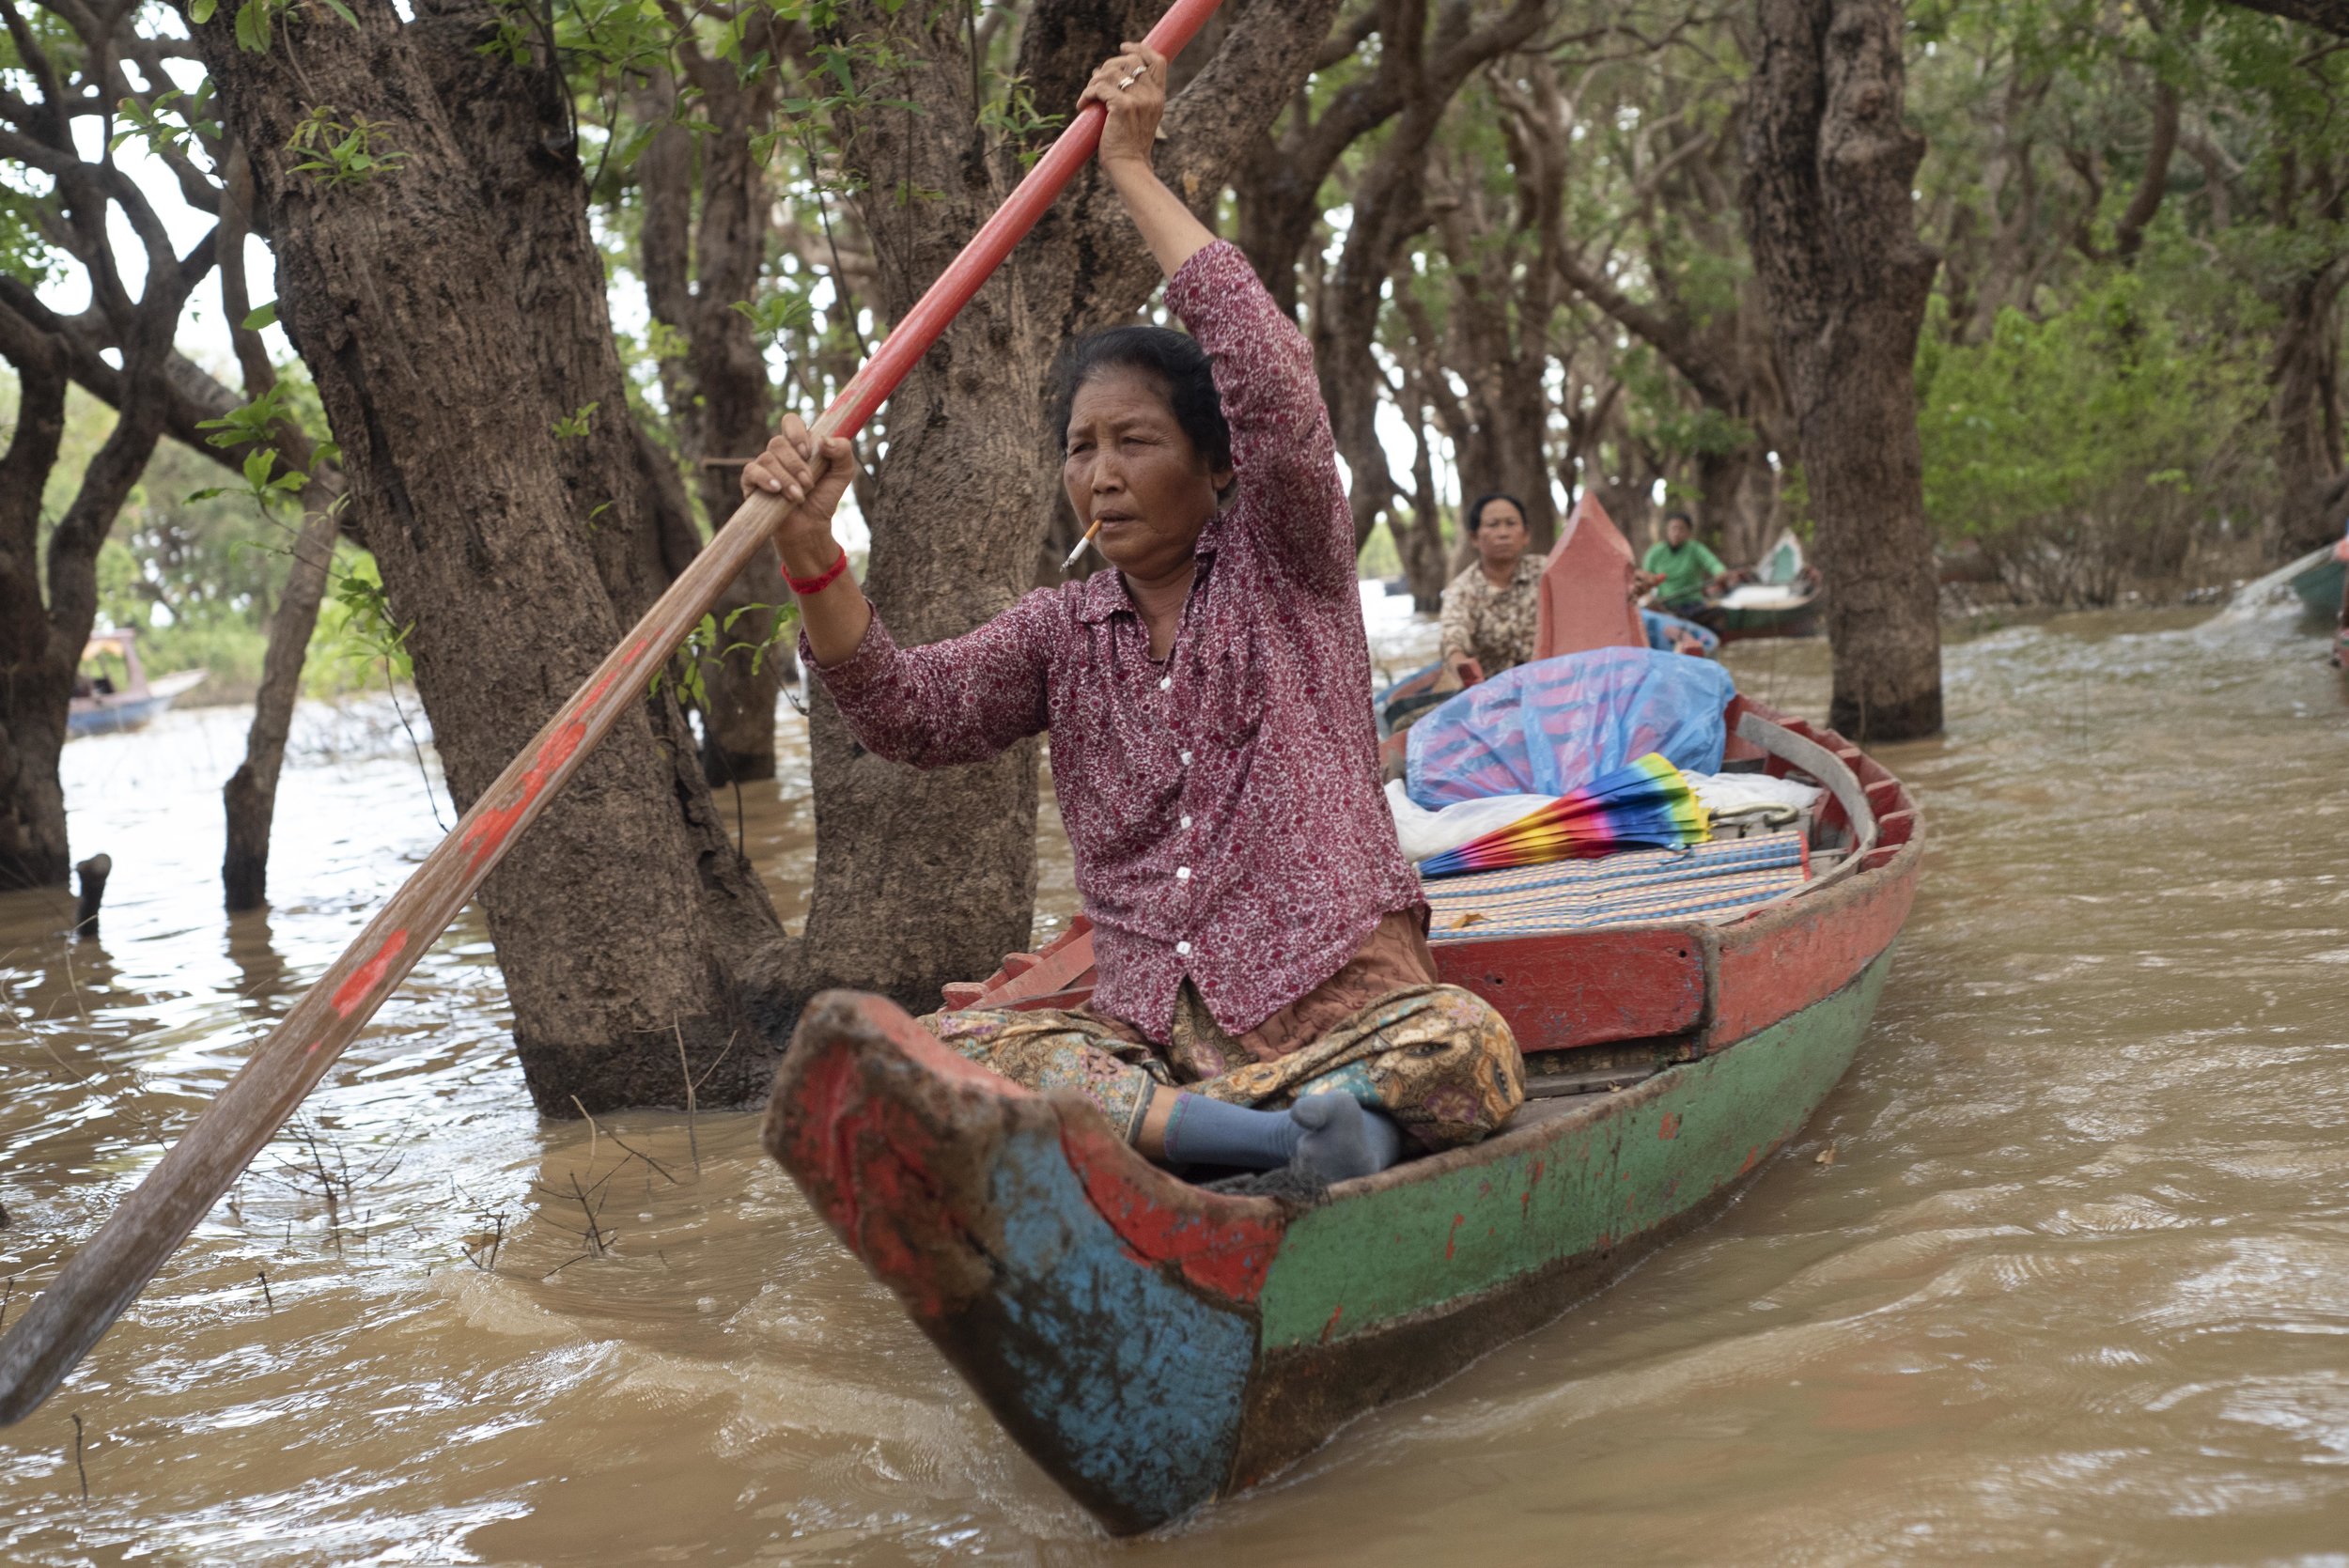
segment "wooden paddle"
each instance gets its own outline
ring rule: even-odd
[[[426,950],[447,926],[520,832],[525,831],[649,682],[783,519],[789,504],[780,496],[751,496],[578,691],[522,751],[310,991],[300,1000],[188,1131],[0,1341],[0,1425],[21,1421],[53,1391],[271,1139]],[[1097,149],[1107,111],[1097,101],[1084,108],[816,422],[817,440],[857,432]],[[1175,0],[1146,40],[1169,59],[1180,53],[1220,0]]]

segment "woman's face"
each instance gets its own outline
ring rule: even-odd
[[[1497,567],[1513,566],[1523,554],[1528,543],[1528,533],[1522,514],[1515,505],[1505,500],[1495,500],[1485,505],[1474,537],[1480,557],[1486,565]]]
[[[1130,576],[1151,582],[1178,572],[1191,557],[1200,533],[1216,513],[1220,488],[1230,481],[1231,470],[1214,472],[1174,418],[1162,380],[1145,372],[1113,367],[1089,376],[1073,396],[1066,435],[1064,478],[1070,503],[1082,527],[1101,522],[1096,541],[1104,558]]]

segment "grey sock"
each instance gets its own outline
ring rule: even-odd
[[[1391,1167],[1400,1157],[1402,1138],[1399,1127],[1390,1118],[1363,1107],[1352,1095],[1327,1094],[1302,1097],[1291,1108],[1290,1116],[1304,1130],[1297,1147],[1295,1163],[1332,1182],[1368,1175]]]
[[[1268,1172],[1286,1166],[1295,1155],[1305,1131],[1288,1111],[1261,1110],[1235,1106],[1199,1094],[1181,1093],[1165,1126],[1164,1144],[1168,1162],[1176,1165],[1209,1165]]]

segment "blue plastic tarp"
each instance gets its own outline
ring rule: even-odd
[[[1641,613],[1648,646],[1658,651],[1678,651],[1674,636],[1692,639],[1699,644],[1703,654],[1709,657],[1720,646],[1719,635],[1698,623],[1653,610],[1642,609]]]
[[[1659,753],[1683,770],[1719,772],[1726,741],[1723,711],[1735,693],[1729,671],[1710,660],[1644,649],[1608,647],[1527,663],[1477,684],[1424,716],[1408,733],[1407,787],[1413,801],[1432,811],[1459,801],[1506,794],[1562,795],[1649,753]]]

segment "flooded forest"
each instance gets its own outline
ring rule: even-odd
[[[2204,0],[791,0],[0,1],[0,1560],[12,1564],[1228,1562],[2326,1561],[2349,1540],[2349,459],[2341,359],[2349,255],[2349,5]],[[1339,706],[1408,834],[1452,731],[1568,659],[1703,666],[1712,756],[1657,765],[1694,788],[1766,773],[1818,799],[1767,821],[1796,864],[1738,909],[1670,907],[1693,999],[1679,1023],[1597,1028],[1669,990],[1655,913],[1552,927],[1556,1039],[1482,970],[1524,1053],[1523,1107],[1478,1150],[1404,1143],[1400,1164],[1303,1192],[1183,1172],[1138,1113],[1111,1179],[1109,1124],[1049,1094],[1081,1208],[1173,1314],[1226,1311],[1252,1334],[1209,1501],[1125,1515],[1127,1480],[1060,1467],[1018,1400],[1150,1420],[1148,1382],[1098,1391],[1024,1296],[991,1370],[923,1296],[927,1203],[1009,1284],[1050,1184],[1028,1179],[999,1235],[954,1185],[986,1139],[922,1166],[909,1126],[987,1075],[908,1050],[937,1083],[863,1123],[794,1032],[845,991],[890,1011],[1079,1005],[1135,929],[1075,780],[1099,751],[1058,706],[977,760],[888,761],[840,691],[874,648],[958,639],[1055,594],[1085,625],[1154,613],[1072,474],[1081,339],[1133,323],[1207,331],[1109,151],[1119,91],[1166,99],[1148,164],[1300,345],[1355,561]],[[1521,1145],[1525,1222],[1562,1139],[1616,1116],[1663,1173],[1591,1199],[1587,1242],[1422,1300],[1402,1263],[1321,1317],[1280,1260],[1357,1213],[1356,1242],[1473,1253],[1472,1162]],[[744,473],[787,419],[831,409],[850,440],[835,568],[810,580]],[[1385,1300],[1406,1362],[1523,1278],[1548,1290],[1440,1378],[1330,1358]],[[1426,871],[1418,948],[1448,986],[1521,930]],[[1213,688],[1167,721],[1232,742],[1243,800],[1286,755]],[[1219,547],[1193,523],[1201,559],[1145,675],[1164,693],[1193,666]],[[983,288],[931,296],[1025,179],[1047,192]],[[1483,669],[1458,641],[1468,591],[1523,594],[1525,650]],[[1393,1389],[1252,1470],[1249,1445],[1358,1375]],[[814,603],[843,577],[873,616],[847,667],[816,656]],[[1216,361],[1237,462],[1204,526],[1243,517],[1254,414]],[[1102,1352],[1136,1376],[1212,1362],[1204,1329]],[[1248,703],[1292,676],[1260,628],[1231,664]],[[1729,1063],[1836,1049],[1808,1097]],[[913,1172],[834,1188],[858,1137]],[[31,1315],[76,1253],[120,1234],[114,1258]],[[1858,999],[1851,1039],[1816,1048],[1795,1026]],[[1493,553],[1490,502],[1522,521],[1523,557]],[[1739,932],[1793,932],[1737,972]]]

